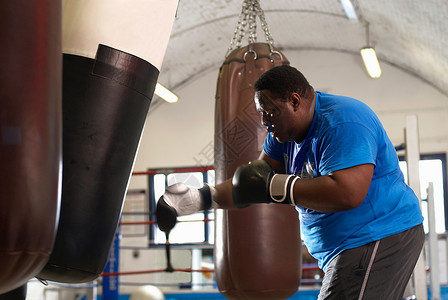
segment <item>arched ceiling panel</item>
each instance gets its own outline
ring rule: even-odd
[[[325,49],[355,53],[366,44],[365,22],[369,22],[370,42],[375,48],[380,59],[399,67],[430,83],[448,96],[448,3],[444,0],[427,0],[423,1],[411,0],[357,0],[355,3],[362,19],[356,23],[347,19],[339,0],[259,0],[276,45],[281,49]],[[174,90],[186,84],[198,76],[212,69],[218,69],[223,61],[231,40],[241,9],[242,0],[181,0],[160,75],[159,81]],[[263,43],[264,37],[258,21],[258,41]],[[243,44],[248,44],[246,35]]]

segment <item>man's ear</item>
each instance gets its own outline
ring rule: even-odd
[[[293,107],[295,112],[297,110],[300,104],[302,99],[298,93],[293,92],[291,95],[289,100]]]

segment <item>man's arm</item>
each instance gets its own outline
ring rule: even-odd
[[[327,213],[343,211],[358,207],[363,201],[366,196],[369,189],[373,174],[374,164],[363,164],[349,168],[336,171],[332,174],[309,179],[296,180],[293,187],[293,197],[295,204],[317,211]]]
[[[239,167],[235,173],[233,188],[238,190],[234,198],[239,207],[243,207],[258,202],[263,203],[264,199],[274,202],[288,204],[294,204],[314,210],[327,213],[343,211],[358,207],[364,200],[368,192],[373,175],[374,164],[363,164],[348,168],[336,171],[331,174],[310,179],[299,179],[297,176],[285,174],[282,162],[272,159],[263,152],[259,158],[268,162],[276,174],[268,167],[263,166],[263,164],[257,162]],[[265,199],[260,195],[264,190],[268,191]],[[266,189],[260,188],[264,181],[267,183]],[[250,188],[253,186],[258,186],[256,190]],[[252,197],[255,193],[257,196]]]
[[[232,179],[227,179],[227,180],[215,186],[215,189],[214,200],[217,204],[217,208],[227,209],[231,209],[236,208],[233,202],[232,197]]]
[[[259,160],[263,160],[267,161],[272,168],[275,173],[279,173],[283,174],[287,172],[286,171],[284,167],[284,163],[281,161],[276,160],[270,157],[263,151],[260,153]]]
[[[214,208],[233,209],[237,207],[245,207],[252,204],[273,202],[284,203],[291,203],[314,210],[322,212],[337,212],[356,208],[362,203],[367,194],[372,179],[374,167],[372,164],[364,164],[341,170],[336,171],[331,174],[311,179],[298,179],[296,175],[284,175],[285,170],[282,162],[271,158],[262,152],[258,161],[254,161],[252,164],[240,166],[235,173],[235,177],[213,187],[207,186],[198,190],[188,188],[180,184],[168,187],[160,204],[170,209],[166,212],[174,211],[176,216],[190,214],[200,210]]]
[[[207,192],[211,195],[207,198],[211,198],[211,203],[207,209],[213,208],[230,209],[235,209],[236,207],[234,203],[232,194],[233,190],[232,181],[232,177],[223,182],[214,186],[215,187],[210,186],[207,188],[199,189],[200,193],[194,189],[190,189],[182,184],[178,184],[168,187],[166,193],[161,197],[165,199],[163,200],[157,209],[161,212],[165,212],[164,216],[169,215],[174,211],[176,215],[185,215],[193,213],[200,210],[204,207],[204,196]],[[259,157],[259,160],[266,160],[275,172],[284,172],[283,162],[270,158],[263,150]],[[265,196],[263,199],[267,199]]]

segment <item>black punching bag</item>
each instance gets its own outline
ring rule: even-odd
[[[63,178],[60,220],[53,251],[47,264],[37,277],[46,280],[71,283],[80,283],[94,280],[101,274],[106,263],[118,222],[136,154],[175,16],[177,0],[137,1],[131,5],[125,0],[63,0]]]
[[[62,201],[59,226],[54,249],[46,266],[37,277],[41,279],[64,282],[86,282],[96,279],[102,271],[107,261],[108,254],[118,222],[137,149],[158,76],[158,70],[149,63],[139,58],[100,44],[95,59],[65,54],[63,60],[63,170]]]

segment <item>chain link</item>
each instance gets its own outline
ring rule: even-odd
[[[264,11],[262,10],[259,1],[261,0],[243,0],[241,12],[239,16],[238,22],[235,28],[234,33],[229,46],[226,56],[233,50],[242,46],[242,42],[247,30],[248,36],[248,43],[251,44],[255,43],[257,40],[257,17],[260,19],[261,27],[265,35],[266,41],[269,45],[272,53],[274,52],[273,47],[274,41],[265,18]],[[246,26],[248,28],[246,31]]]

